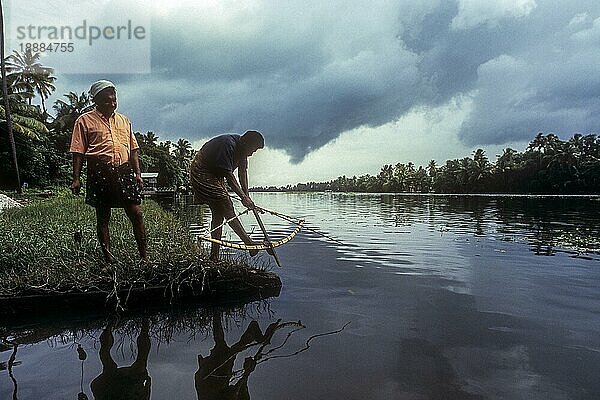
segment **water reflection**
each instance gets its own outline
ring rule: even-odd
[[[36,368],[30,357],[23,355],[17,360],[17,350],[25,346],[49,344],[48,350],[63,348],[68,348],[69,359],[81,361],[81,369],[77,380],[80,384],[71,388],[71,398],[82,400],[90,398],[98,400],[119,399],[138,400],[151,398],[151,392],[171,383],[160,378],[170,371],[159,370],[159,380],[154,379],[150,371],[157,371],[152,366],[152,349],[156,349],[156,357],[168,356],[171,346],[186,341],[191,348],[200,347],[199,351],[188,350],[175,356],[179,365],[190,365],[190,358],[195,359],[196,368],[188,370],[189,382],[194,382],[195,394],[198,399],[250,399],[249,381],[259,365],[271,359],[292,357],[309,349],[308,340],[305,346],[300,346],[304,339],[295,337],[305,326],[299,321],[272,320],[272,312],[265,301],[238,308],[205,308],[171,312],[148,314],[132,319],[116,316],[94,320],[56,321],[54,326],[18,328],[9,327],[3,332],[1,352],[12,352],[8,362],[2,363],[0,367],[8,370],[13,381],[14,391],[13,399],[18,399],[18,388],[25,387],[25,393],[31,394],[31,382],[48,367],[41,364]],[[69,376],[75,371],[65,371],[55,383],[58,387],[71,384]],[[20,366],[32,374],[20,373],[18,378],[13,375],[13,367]],[[204,349],[209,339],[213,344],[208,354]],[[63,365],[75,364],[66,360]],[[191,398],[192,393],[187,393],[185,398]],[[339,332],[329,332],[321,335],[329,335]],[[246,327],[243,331],[235,327]]]
[[[265,354],[265,349],[271,342],[276,331],[284,326],[280,319],[268,325],[263,334],[257,321],[252,320],[238,341],[231,345],[226,343],[221,314],[213,314],[212,329],[214,345],[208,356],[198,355],[198,369],[194,377],[198,400],[225,400],[250,399],[248,388],[248,380],[250,375],[255,369],[257,364]],[[243,352],[254,346],[259,347],[255,354],[244,358],[242,370],[237,371],[233,370],[238,354]]]
[[[149,322],[147,318],[144,318],[141,324],[140,332],[137,337],[137,354],[134,362],[129,366],[118,367],[111,354],[115,341],[112,324],[110,324],[105,327],[100,336],[100,343],[99,356],[102,366],[102,372],[90,384],[91,390],[96,400],[124,399],[137,400],[145,400],[150,399],[151,387],[151,379],[148,373],[148,357],[151,348],[151,344],[149,334]]]
[[[0,362],[0,371],[7,370],[13,386],[13,390],[12,399],[15,400],[17,399],[18,387],[18,383],[14,375],[13,370],[14,366],[19,366],[20,362],[16,360],[17,353],[19,346],[17,343],[10,343],[4,339],[0,344],[0,353],[10,350],[11,352],[10,356],[7,362]]]
[[[417,338],[411,338],[401,340],[400,346],[399,357],[402,361],[399,367],[400,386],[406,398],[422,398],[426,399],[467,400],[484,399],[484,397],[465,391],[460,384],[450,362],[443,354],[439,347],[425,340]]]
[[[425,223],[439,231],[490,237],[511,241],[529,241],[531,251],[538,255],[553,255],[557,251],[593,252],[600,253],[600,202],[594,197],[486,196],[418,196],[382,195],[380,201],[388,207],[382,207],[380,216],[389,223],[401,221],[405,224]]]

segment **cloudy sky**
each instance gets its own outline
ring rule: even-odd
[[[294,1],[232,0],[176,1],[154,0],[151,19],[151,73],[102,75],[60,74],[57,93],[87,90],[91,81],[103,77],[116,81],[119,91],[119,110],[129,116],[138,131],[152,130],[165,140],[187,139],[197,147],[214,134],[258,129],[265,134],[268,148],[250,158],[251,185],[277,185],[378,172],[382,164],[412,161],[418,165],[433,159],[442,164],[448,158],[464,157],[480,146],[493,161],[505,146],[522,150],[537,132],[553,132],[566,139],[574,133],[596,133],[600,116],[600,3],[596,0],[444,0]]]

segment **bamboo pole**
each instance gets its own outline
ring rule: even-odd
[[[252,210],[259,225],[263,233],[265,240],[270,247],[270,252],[269,252],[274,258],[276,262],[279,267],[282,267],[275,250],[269,238],[265,227],[256,208]]]

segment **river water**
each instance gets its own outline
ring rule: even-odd
[[[593,197],[428,196],[318,193],[304,194],[258,193],[252,195],[258,205],[306,220],[306,225],[341,241],[336,243],[306,229],[277,250],[283,268],[272,266],[284,284],[278,297],[237,307],[197,307],[109,318],[38,321],[21,328],[18,348],[5,343],[0,349],[0,398],[37,399],[117,398],[194,399],[600,399],[600,201]],[[266,213],[262,217],[273,240],[286,236],[295,226]],[[261,232],[252,219],[244,215],[244,225],[258,239]],[[191,206],[186,208],[186,216],[208,215]],[[194,233],[202,230],[202,221],[189,220]],[[256,263],[272,264],[267,254],[260,254]]]

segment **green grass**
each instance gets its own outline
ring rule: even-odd
[[[217,264],[209,262],[206,254],[191,237],[187,228],[174,216],[152,201],[145,200],[142,207],[148,240],[148,263],[140,262],[131,225],[122,209],[113,209],[110,227],[112,251],[118,261],[115,265],[107,265],[103,260],[96,234],[94,209],[85,204],[83,198],[64,193],[47,200],[34,202],[25,207],[0,211],[0,295],[11,296],[33,293],[60,293],[78,291],[100,290],[109,292],[147,284],[178,285],[187,282],[203,282],[207,272],[216,270],[219,274],[251,268],[246,262],[229,257]],[[75,243],[75,233],[79,229],[82,234],[81,245]]]

